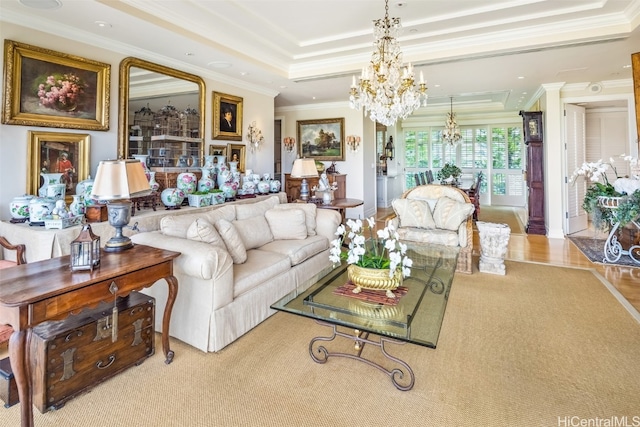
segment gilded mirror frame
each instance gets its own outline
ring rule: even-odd
[[[202,141],[200,145],[200,159],[204,154],[204,146],[205,138],[204,133],[205,113],[205,98],[206,96],[204,80],[200,77],[192,74],[133,57],[127,57],[121,61],[119,69],[119,76],[120,80],[119,91],[119,125],[117,154],[118,158],[127,158],[127,154],[129,150],[129,98],[130,68],[135,67],[140,68],[197,84],[199,92],[198,109],[200,116],[200,134]]]

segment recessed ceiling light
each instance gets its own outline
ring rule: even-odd
[[[244,71],[240,72],[241,77],[242,76],[245,76],[249,74],[248,72]]]
[[[96,21],[94,22],[98,27],[103,28],[110,28],[113,26],[107,22],[103,21]]]
[[[58,0],[19,0],[19,2],[25,6],[38,9],[45,9],[47,10],[56,9],[62,6],[62,3]]]
[[[629,64],[624,65],[622,68],[627,69],[627,68],[631,68],[632,66]]]
[[[525,78],[524,76],[518,76],[517,78],[521,80]]]
[[[222,61],[212,61],[207,64],[209,67],[216,68],[220,68],[220,69],[224,68],[228,68],[232,66],[232,64],[228,62]]]
[[[188,56],[194,56],[194,53],[190,52],[186,52],[185,55]]]

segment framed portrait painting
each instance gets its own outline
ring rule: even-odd
[[[344,128],[344,118],[334,118],[332,119],[308,120],[301,120],[297,121],[297,129],[298,147],[301,157],[312,158],[316,160],[333,161],[345,161]]]
[[[108,64],[5,39],[4,48],[4,99],[2,117],[2,123],[13,125],[34,126],[105,131],[109,129],[110,64]]]
[[[72,201],[72,196],[76,194],[76,184],[88,178],[90,171],[89,159],[90,139],[90,134],[51,132],[28,131],[29,145],[28,144],[27,190],[28,194],[37,195],[44,181],[42,174],[51,173],[61,173],[61,183],[66,184],[65,197],[67,204]]]
[[[217,92],[213,92],[213,132],[212,139],[217,140],[225,140],[242,141],[243,98]]]
[[[237,161],[238,163],[237,168],[239,172],[244,173],[245,169],[246,146],[243,144],[229,144],[227,151],[227,162]]]

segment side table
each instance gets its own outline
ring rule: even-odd
[[[21,427],[33,427],[32,380],[29,367],[31,359],[29,344],[33,327],[48,320],[60,320],[100,302],[115,303],[116,298],[153,285],[157,280],[165,279],[169,287],[168,298],[163,317],[162,343],[166,364],[172,363],[174,353],[170,349],[168,335],[171,313],[178,291],[178,282],[173,273],[173,261],[180,253],[136,244],[132,249],[117,253],[102,252],[100,266],[92,271],[72,272],[69,267],[69,255],[21,265],[3,270],[0,280],[0,324],[10,324],[14,330],[9,342],[9,353],[12,369],[16,380],[21,408]]]
[[[341,222],[345,224],[346,216],[346,209],[353,208],[364,204],[363,200],[356,199],[352,198],[336,198],[329,204],[317,204],[317,208],[338,210],[341,215]]]

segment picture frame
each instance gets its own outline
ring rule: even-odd
[[[246,148],[245,144],[228,144],[227,155],[227,162],[234,161],[234,156],[237,156],[238,166],[237,168],[240,173],[245,173]]]
[[[313,158],[314,160],[329,161],[344,161],[345,157],[344,118],[332,118],[328,119],[308,120],[297,120],[297,129],[298,151],[301,157]]]
[[[209,149],[208,151],[209,155],[222,155],[226,156],[227,154],[227,145],[209,145]]]
[[[637,132],[636,139],[640,149],[640,52],[631,54],[632,66],[632,70],[634,90],[635,103],[636,121]]]
[[[110,65],[105,63],[9,40],[4,41],[4,99],[2,115],[2,123],[12,125],[33,126],[104,131],[109,130]],[[61,103],[59,95],[61,91],[66,94]],[[71,85],[72,90],[63,90]]]
[[[62,172],[67,186],[65,192],[65,201],[70,204],[78,183],[88,178],[90,171],[90,134],[38,131],[28,131],[29,142],[27,156],[28,160],[27,175],[27,194],[38,195],[38,190],[44,183],[40,172],[48,173]],[[68,169],[67,165],[62,164],[64,158],[63,153],[67,153],[67,159],[73,170],[59,171],[59,169]]]
[[[243,102],[243,98],[236,96],[213,91],[213,126],[212,139],[217,140],[223,140],[242,141]],[[230,118],[226,116],[227,112],[231,114]]]

